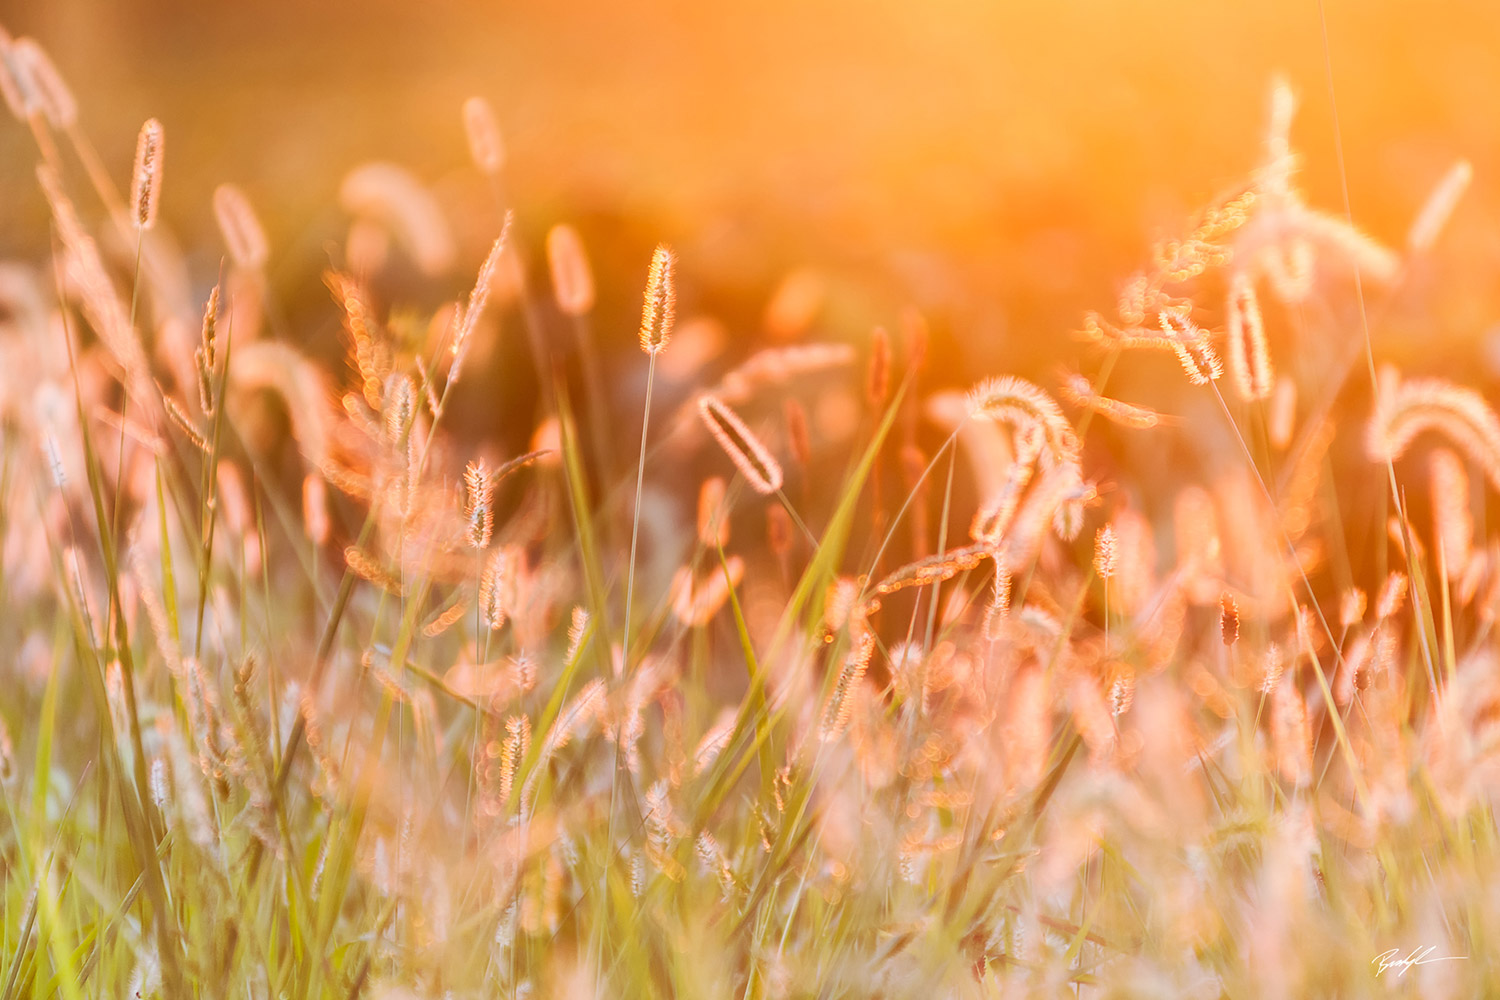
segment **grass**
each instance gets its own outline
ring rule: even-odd
[[[1238,190],[1157,247],[1111,309],[1079,313],[1091,376],[1066,375],[1068,411],[1031,380],[987,379],[966,396],[928,368],[916,326],[896,350],[882,333],[862,374],[852,352],[769,348],[672,406],[657,365],[673,351],[671,257],[659,249],[641,337],[649,355],[636,468],[579,430],[625,440],[589,356],[575,397],[568,350],[635,318],[598,314],[576,239],[565,242],[572,292],[560,305],[496,249],[463,311],[429,324],[384,299],[445,221],[403,183],[365,194],[349,248],[329,281],[350,351],[345,371],[327,372],[260,329],[233,330],[238,294],[277,316],[259,253],[227,261],[195,349],[171,338],[160,275],[175,253],[114,190],[84,138],[11,62],[55,221],[45,324],[5,329],[36,362],[36,384],[69,405],[6,405],[0,481],[0,643],[7,651],[0,737],[0,997],[810,996],[1480,996],[1500,991],[1489,956],[1500,937],[1500,682],[1492,626],[1500,601],[1500,547],[1485,534],[1486,479],[1500,464],[1500,423],[1483,399],[1444,379],[1400,381],[1377,368],[1380,318],[1434,233],[1400,254],[1305,203],[1291,176],[1289,92],[1277,89],[1266,158]],[[454,388],[488,374],[467,350],[519,315],[541,380],[533,451],[502,457],[442,421]],[[1151,484],[1123,458],[1134,437],[1189,444],[1207,457]],[[258,408],[269,389],[291,412],[295,475],[267,448]],[[733,475],[723,499],[733,531],[690,523],[698,483]],[[1160,400],[1115,400],[1110,382],[1129,367],[1152,374]],[[782,419],[789,399],[811,414],[807,445]],[[506,214],[504,255],[530,250]],[[135,257],[111,257],[111,232],[134,237]],[[1363,340],[1370,385],[1345,346]],[[153,196],[171,196],[158,149]]]

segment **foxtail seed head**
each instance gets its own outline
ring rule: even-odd
[[[471,155],[474,163],[483,173],[493,176],[499,173],[504,166],[505,150],[500,130],[492,109],[484,98],[475,96],[466,100],[463,106],[464,123]]]
[[[23,37],[16,40],[12,47],[12,57],[24,65],[24,72],[34,93],[37,105],[49,123],[55,128],[66,130],[71,128],[77,123],[78,109],[76,99],[46,52],[34,39]]]
[[[649,354],[659,354],[666,346],[670,337],[675,317],[675,286],[674,275],[675,257],[665,244],[661,244],[654,250],[646,285],[640,333],[640,343],[643,350]]]
[[[201,409],[206,416],[213,416],[216,408],[218,387],[216,383],[219,375],[216,329],[220,290],[216,284],[205,307],[199,345],[195,350],[195,368]]]
[[[1107,580],[1115,574],[1117,555],[1117,537],[1112,525],[1107,524],[1096,533],[1094,562],[1098,576],[1102,579]]]
[[[231,259],[238,268],[250,271],[257,271],[264,267],[269,257],[269,250],[265,233],[250,202],[242,190],[233,184],[221,184],[214,190],[213,207],[217,223]]]
[[[1221,606],[1221,637],[1225,646],[1232,647],[1238,641],[1240,630],[1240,615],[1236,599],[1226,590],[1221,596],[1220,602]]]
[[[1466,160],[1459,160],[1445,175],[1434,189],[1413,223],[1408,236],[1408,247],[1414,253],[1421,254],[1431,250],[1472,181],[1473,173],[1471,164]],[[41,90],[42,76],[37,73],[36,82]]]
[[[596,294],[592,271],[582,242],[576,230],[566,225],[557,225],[547,235],[546,248],[555,299],[560,311],[569,316],[576,317],[582,316],[593,310]]]
[[[27,64],[17,53],[16,46],[0,28],[0,96],[10,111],[18,121],[27,122],[40,110],[40,99]]]
[[[131,200],[132,221],[138,230],[144,231],[154,227],[159,205],[164,145],[162,125],[154,118],[146,121],[139,134],[132,179]]]
[[[1238,394],[1245,400],[1261,400],[1270,396],[1273,388],[1273,377],[1264,325],[1253,282],[1242,273],[1231,279],[1227,307],[1227,340],[1229,365]]]
[[[501,264],[513,220],[513,213],[507,210],[500,234],[495,241],[481,266],[466,306],[461,309],[456,318],[456,328],[450,348],[453,359],[453,367],[450,371],[450,380],[457,377],[457,370],[461,368],[468,343],[487,305],[495,275]]]
[[[722,477],[714,476],[704,481],[700,488],[697,515],[697,530],[700,543],[709,549],[725,547],[728,543],[729,537],[728,511],[726,507],[726,483]]]
[[[469,463],[465,470],[465,511],[467,526],[467,542],[473,549],[482,550],[488,546],[493,532],[493,486],[490,474],[482,461]]]
[[[783,474],[779,463],[766,447],[731,409],[715,396],[705,394],[697,400],[700,414],[707,428],[755,490],[762,494],[775,493],[782,486]]]
[[[328,507],[327,489],[323,479],[315,473],[310,473],[304,478],[303,489],[303,509],[305,530],[309,539],[316,546],[321,547],[326,544],[331,534],[331,525]]]

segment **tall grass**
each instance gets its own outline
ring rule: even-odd
[[[349,351],[343,371],[321,370],[279,326],[265,234],[238,188],[214,196],[229,255],[206,300],[196,346],[179,333],[198,311],[166,279],[183,261],[150,224],[173,193],[159,124],[148,123],[128,204],[83,138],[69,94],[34,42],[1,38],[6,100],[36,141],[40,188],[54,216],[52,256],[4,287],[2,336],[29,376],[0,398],[0,638],[8,697],[0,702],[0,997],[815,996],[1480,996],[1500,992],[1490,955],[1500,940],[1500,662],[1491,628],[1500,605],[1500,548],[1484,524],[1500,458],[1500,422],[1483,396],[1437,373],[1408,379],[1378,367],[1383,318],[1416,256],[1431,252],[1471,176],[1466,164],[1439,186],[1402,255],[1307,202],[1294,184],[1291,92],[1276,88],[1265,157],[1240,188],[1155,247],[1109,309],[1079,311],[1088,372],[1062,371],[1058,391],[1012,374],[958,387],[926,366],[921,323],[873,336],[862,373],[855,330],[836,343],[768,346],[704,386],[658,398],[657,365],[672,354],[673,283],[692,282],[692,258],[653,257],[640,338],[648,359],[638,461],[628,472],[612,448],[628,436],[601,385],[637,376],[604,370],[592,343],[625,332],[635,317],[600,314],[578,233],[551,230],[555,302],[547,302],[506,212],[467,299],[414,322],[389,276],[413,269],[463,295],[443,210],[413,175],[391,164],[360,167],[342,192],[351,234],[326,279]],[[485,378],[485,351],[519,316],[543,387],[527,451],[507,456],[444,421],[456,388]],[[503,211],[503,144],[486,105],[464,106],[476,159]],[[1167,482],[1134,481],[1124,442],[1134,437],[1184,455]],[[270,394],[287,409],[296,469],[275,461],[261,415]],[[1154,399],[1115,398],[1112,375],[1153,371]]]

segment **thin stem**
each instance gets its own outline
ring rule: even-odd
[[[644,476],[656,361],[656,353],[652,351],[649,355],[641,438],[632,524],[630,553],[627,569],[627,583],[622,630],[621,669],[622,676],[628,670],[630,650],[630,626]],[[614,742],[614,766],[612,770],[611,790],[606,847],[606,868],[601,874],[607,881],[607,864],[615,856],[614,835],[616,811],[620,780],[621,761],[619,749],[621,740],[616,738]],[[601,928],[599,945],[602,956],[603,941]]]
[[[628,666],[630,625],[641,506],[642,502],[644,473],[656,361],[656,356],[654,352],[649,356],[641,442],[639,456],[632,527],[630,553],[627,571],[627,583],[622,643],[623,668]]]
[[[474,758],[470,763],[468,769],[461,841],[466,847],[472,813],[475,777],[475,768],[481,748],[483,711],[476,702],[474,717],[472,748]],[[474,639],[475,667],[487,661],[488,634],[484,630],[481,593],[483,586],[484,553],[480,551],[476,557]],[[481,652],[481,634],[484,634],[484,653]]]
[[[778,488],[775,494],[779,499],[784,510],[814,550],[818,548],[819,542],[817,538],[812,532],[787,498],[783,489]]]
[[[949,457],[949,467],[946,482],[942,512],[940,519],[937,552],[946,552],[948,524],[951,512],[951,505],[954,477],[957,459],[956,449]],[[931,651],[938,612],[942,580],[932,584],[930,603],[923,647],[924,651]]]
[[[120,498],[123,491],[125,438],[126,434],[126,423],[130,398],[128,380],[122,383],[122,395],[120,417],[121,422],[115,483],[115,492],[111,513],[111,531],[114,536],[118,538]],[[137,229],[137,242],[135,255],[130,316],[130,330],[135,331],[140,291],[141,260],[143,247],[144,230]]]
[[[962,422],[949,436],[933,455],[909,491],[906,499],[890,524],[870,564],[868,573],[872,577],[887,549],[894,538],[896,531],[925,481],[947,450],[954,445],[963,426]],[[858,596],[861,601],[868,595],[868,587],[874,583],[872,579]]]
[[[1369,802],[1368,792],[1341,719],[1325,671],[1314,657],[1312,663],[1334,729],[1337,745],[1342,750],[1349,768],[1357,797],[1362,806]],[[1343,669],[1343,657],[1304,568],[1296,557],[1295,548],[1278,519],[1276,523],[1276,531],[1309,597],[1309,605],[1333,647],[1336,668]],[[1270,511],[1274,514],[1277,506],[1227,405],[1216,382],[1210,382],[1210,388]],[[1298,604],[1292,584],[1287,581],[1287,596],[1293,608]]]
[[[1323,0],[1319,0],[1318,7],[1326,77],[1330,106],[1336,159],[1339,175],[1345,220],[1352,226],[1353,216],[1341,126],[1338,111],[1325,6]],[[1372,392],[1379,394],[1380,389],[1373,350],[1373,341],[1360,268],[1356,259],[1353,263],[1352,272],[1365,356]],[[1385,463],[1391,501],[1395,508],[1398,521],[1407,535],[1409,522],[1404,499],[1395,475],[1393,458],[1387,455]],[[1420,647],[1426,662],[1432,693],[1436,695],[1436,676],[1433,664],[1433,650],[1429,647],[1426,628],[1419,628]],[[1423,595],[1413,586],[1411,596],[1418,623],[1426,616],[1420,605]],[[1407,552],[1411,551],[1410,538],[1403,538]]]

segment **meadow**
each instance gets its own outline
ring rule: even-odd
[[[0,33],[0,90],[34,161],[34,186],[0,195],[46,206],[45,255],[0,266],[0,1000],[24,997],[1146,997],[1479,996],[1499,994],[1500,795],[1500,543],[1486,523],[1500,479],[1500,419],[1465,370],[1382,356],[1382,330],[1439,315],[1430,272],[1479,175],[1461,160],[1425,192],[1401,242],[1376,240],[1343,204],[1317,204],[1301,189],[1296,87],[1269,80],[1256,160],[1169,234],[1140,233],[1139,268],[1032,346],[1045,364],[956,385],[920,308],[844,327],[816,275],[794,270],[774,288],[753,337],[694,307],[693,260],[664,243],[599,284],[633,289],[628,311],[598,293],[589,245],[566,218],[543,219],[513,199],[503,127],[483,97],[443,110],[470,147],[463,216],[399,158],[351,165],[336,196],[343,239],[323,247],[321,329],[338,330],[332,358],[269,277],[276,253],[246,191],[227,182],[187,212],[215,222],[214,245],[184,248],[161,219],[173,190],[175,137],[154,118],[141,125],[131,175],[117,177],[83,128],[75,95],[40,43]],[[479,253],[454,231],[488,227]]]

